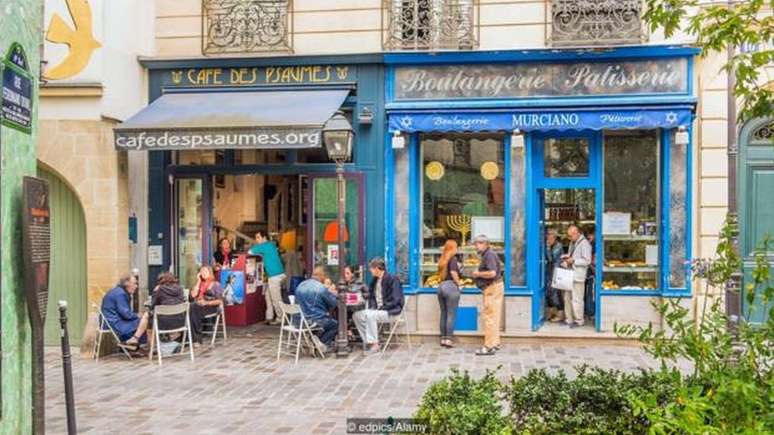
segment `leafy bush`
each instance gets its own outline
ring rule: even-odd
[[[582,366],[577,369],[577,376],[571,380],[561,371],[556,375],[552,375],[543,370],[532,370],[525,377],[512,379],[506,394],[510,407],[510,416],[516,432],[534,434],[560,434],[564,433],[609,434],[646,433],[649,422],[646,417],[634,409],[631,399],[647,392],[663,405],[674,397],[680,381],[679,374],[651,372],[643,370],[638,373],[630,374],[615,370],[607,370]]]
[[[503,415],[502,402],[502,385],[495,375],[493,371],[488,371],[484,377],[478,380],[472,379],[467,371],[463,372],[454,369],[450,376],[431,385],[424,394],[415,418],[425,421],[429,426],[429,433],[440,435],[453,434],[508,434],[510,429],[507,418]]]

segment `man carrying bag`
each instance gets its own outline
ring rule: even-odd
[[[562,256],[562,267],[571,268],[572,274],[572,284],[571,289],[567,290],[567,271],[561,271],[557,267],[554,277],[556,287],[562,289],[566,319],[565,323],[572,329],[584,325],[584,303],[585,283],[587,272],[592,260],[592,252],[591,245],[576,225],[571,225],[567,231],[568,236],[572,242],[569,250],[569,254]],[[562,279],[556,279],[563,275]]]

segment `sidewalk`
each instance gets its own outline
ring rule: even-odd
[[[404,345],[391,349],[383,356],[365,357],[356,351],[347,359],[330,358],[325,360],[302,358],[296,367],[291,359],[276,360],[276,339],[263,330],[250,332],[235,330],[227,345],[218,344],[215,348],[201,347],[194,363],[180,357],[166,359],[162,367],[145,359],[132,361],[116,356],[105,357],[98,363],[76,355],[73,360],[77,418],[79,433],[102,434],[122,433],[145,434],[255,434],[261,433],[344,434],[346,417],[410,417],[428,384],[442,377],[453,367],[466,369],[477,375],[500,366],[499,376],[522,375],[532,368],[567,369],[582,363],[627,370],[656,364],[637,347],[609,345],[582,345],[545,342],[537,338],[526,344],[506,344],[503,350],[494,357],[475,357],[473,344],[466,344],[449,351],[431,343],[416,344],[409,349]],[[66,425],[60,349],[50,346],[46,351],[46,413],[48,434],[66,433]]]

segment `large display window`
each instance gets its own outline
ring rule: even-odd
[[[436,287],[439,283],[437,266],[443,244],[449,239],[456,240],[463,266],[469,272],[478,265],[478,258],[470,243],[472,237],[479,234],[487,234],[495,251],[504,256],[505,232],[504,220],[505,200],[505,158],[503,136],[463,134],[455,135],[434,135],[426,134],[419,137],[421,159],[421,261],[420,266],[421,282],[424,287]],[[464,285],[472,287],[474,281],[464,278]]]
[[[604,136],[604,209],[603,222],[604,260],[602,286],[603,290],[642,290],[651,291],[659,288],[660,254],[660,231],[659,226],[660,206],[660,151],[658,130],[607,131]]]

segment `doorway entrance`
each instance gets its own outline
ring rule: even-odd
[[[256,232],[262,232],[277,244],[282,254],[289,286],[293,286],[293,277],[299,279],[309,276],[313,267],[318,265],[325,266],[332,280],[338,279],[338,254],[337,195],[335,174],[212,174],[190,177],[176,177],[173,189],[174,212],[173,221],[175,271],[183,287],[189,288],[195,284],[199,265],[213,264],[214,256],[223,240],[228,239],[234,254],[244,253],[254,244]],[[356,269],[364,263],[363,197],[364,181],[360,174],[346,174],[345,243],[344,261]]]
[[[595,252],[599,242],[593,235],[596,231],[602,203],[601,186],[601,136],[593,131],[534,135],[530,152],[531,168],[531,193],[535,209],[528,212],[528,225],[535,230],[528,232],[528,252],[529,274],[533,279],[527,281],[533,295],[532,320],[533,330],[537,330],[549,320],[561,321],[563,308],[563,292],[554,290],[551,286],[553,268],[561,261],[561,256],[570,254],[571,243],[567,231],[574,224],[592,243],[592,247]],[[599,323],[596,315],[598,294],[599,269],[595,257],[589,269],[584,300],[584,311],[588,316],[584,328],[598,327]],[[551,247],[547,242],[550,237]]]

